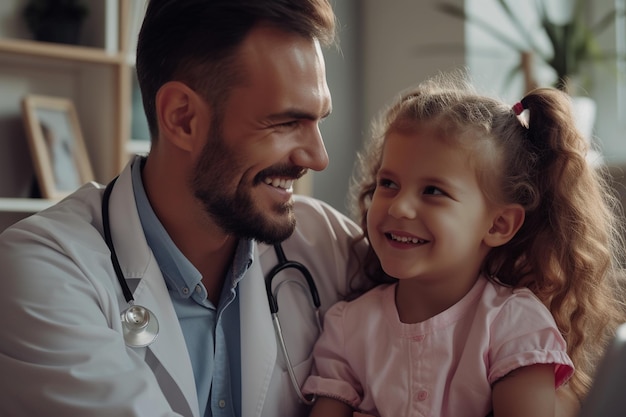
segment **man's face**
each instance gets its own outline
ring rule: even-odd
[[[330,113],[331,99],[326,81],[324,60],[318,43],[274,28],[262,26],[253,29],[239,49],[239,58],[243,67],[244,81],[232,90],[225,104],[222,120],[214,120],[204,148],[193,171],[192,187],[195,194],[213,220],[228,233],[269,243],[281,242],[293,232],[295,225],[292,196],[292,183],[309,169],[322,170],[328,165],[328,159],[319,129],[319,122]]]

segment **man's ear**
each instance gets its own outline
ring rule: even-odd
[[[484,239],[485,244],[491,247],[495,247],[500,246],[510,241],[521,227],[525,218],[525,210],[520,204],[512,204],[500,208],[496,213],[491,227],[485,236]]]
[[[197,93],[182,82],[170,81],[161,86],[156,97],[156,108],[158,119],[160,136],[182,150],[190,152],[203,146],[204,136],[201,131],[210,118],[208,112],[208,107],[204,101]]]

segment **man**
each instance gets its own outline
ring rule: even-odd
[[[349,291],[351,240],[359,228],[331,208],[316,200],[292,197],[291,185],[308,170],[323,170],[329,161],[317,126],[332,110],[321,47],[335,41],[334,13],[326,0],[151,0],[138,41],[137,70],[153,144],[147,158],[135,158],[107,190],[90,183],[55,206],[12,227],[0,236],[1,293],[0,298],[0,370],[0,415],[13,416],[294,416],[305,412],[286,371],[285,358],[277,344],[267,301],[264,276],[278,261],[271,244],[282,242],[286,256],[307,266],[316,281],[323,311]],[[296,378],[301,384],[310,369],[309,352],[318,334],[305,280],[292,270],[273,280],[283,331]],[[125,342],[121,315],[137,322],[149,316],[148,325]],[[125,313],[131,299],[136,308]],[[131,298],[121,288],[128,285]]]

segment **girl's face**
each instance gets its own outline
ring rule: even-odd
[[[479,185],[475,169],[471,164],[469,151],[449,141],[442,140],[425,128],[408,132],[389,132],[384,145],[382,162],[377,179],[377,184],[367,216],[367,227],[371,245],[377,254],[386,273],[401,280],[410,279],[429,280],[473,283],[483,260],[489,249],[483,239],[492,227],[493,212]]]

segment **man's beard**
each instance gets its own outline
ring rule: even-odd
[[[264,178],[278,176],[295,178],[300,176],[304,173],[304,169],[295,166],[281,167],[271,167],[259,173],[251,184],[233,183],[229,174],[243,171],[237,158],[236,152],[226,146],[222,138],[220,126],[212,122],[212,128],[207,142],[198,161],[195,166],[192,174],[191,185],[195,197],[203,206],[206,212],[225,232],[240,238],[254,239],[258,241],[270,244],[281,242],[290,236],[295,228],[295,220],[292,201],[274,206],[271,214],[280,220],[274,221],[261,209],[257,207],[252,199],[252,189],[260,184]]]

